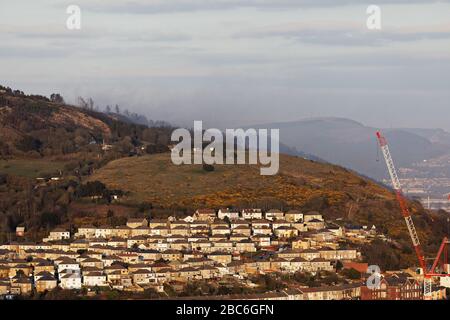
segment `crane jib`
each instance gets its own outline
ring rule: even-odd
[[[376,134],[384,157],[391,180],[392,185],[396,193],[397,200],[400,206],[402,214],[405,220],[406,225],[418,258],[420,265],[426,274],[427,270],[425,261],[420,244],[419,238],[406,201],[403,195],[401,184],[396,171],[395,167],[388,145],[386,138],[378,131]]]

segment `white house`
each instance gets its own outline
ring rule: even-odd
[[[193,220],[195,220],[193,216],[189,216],[185,217],[184,219],[181,219],[188,223],[191,223],[195,221]]]
[[[205,208],[207,209],[197,209],[194,214],[194,216],[195,220],[206,221],[214,221],[215,217],[216,219],[216,214],[215,210]]]
[[[147,219],[145,218],[129,218],[126,225],[129,227],[134,229],[135,228],[142,226],[148,226],[149,223]]]
[[[251,240],[257,244],[257,245],[261,247],[270,246],[271,244],[271,237],[267,235],[258,234],[251,237]]]
[[[155,273],[145,269],[139,269],[132,273],[133,282],[140,285],[145,284],[155,283],[157,282],[156,275]]]
[[[317,212],[311,211],[304,215],[304,222],[307,223],[313,220],[319,220],[323,221],[324,220],[322,215],[321,214]]]
[[[227,217],[231,220],[239,219],[239,212],[236,210],[232,210],[228,208],[220,208],[218,212],[218,218],[223,220],[226,216]]]
[[[243,219],[262,219],[262,210],[260,209],[243,209],[241,213]]]
[[[75,235],[75,237],[80,237],[89,238],[94,237],[96,232],[96,228],[93,226],[83,226],[79,228],[78,227],[78,231]]]
[[[70,290],[77,289],[81,289],[82,282],[80,274],[76,273],[73,273],[69,274],[65,274],[64,276],[60,277],[60,286],[61,288]]]
[[[303,213],[297,210],[288,210],[290,211],[286,212],[285,217],[286,221],[291,222],[298,222],[303,221],[304,217]]]
[[[100,227],[95,229],[95,238],[107,238],[111,237],[114,230],[112,227],[106,226],[102,226]]]
[[[271,209],[265,213],[265,218],[268,220],[272,220],[270,221],[284,219],[284,212],[280,211],[282,210],[275,209]]]
[[[79,273],[80,271],[80,266],[78,262],[72,259],[68,258],[55,263],[57,263],[58,274],[59,273],[60,273],[64,270],[68,270],[74,273]]]
[[[48,237],[43,239],[44,242],[52,241],[56,241],[70,239],[70,232],[66,230],[59,228],[57,228],[50,232],[49,236]]]
[[[92,287],[99,286],[107,286],[107,276],[100,272],[90,272],[86,274],[83,274],[83,285],[86,286]]]

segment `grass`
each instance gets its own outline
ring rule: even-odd
[[[357,194],[362,198],[391,198],[390,194],[382,188],[369,181],[362,183],[362,178],[341,168],[332,165],[315,163],[302,158],[280,155],[280,171],[278,175],[272,176],[261,176],[259,166],[251,165],[214,165],[215,169],[212,173],[204,171],[201,165],[173,165],[170,159],[170,154],[158,154],[141,157],[124,158],[111,162],[88,179],[101,181],[111,188],[131,192],[128,201],[139,202],[145,201],[161,207],[219,207],[223,206],[248,204],[267,201],[271,203],[280,202],[293,206],[302,206],[310,200],[319,197],[326,197],[331,205],[344,205],[350,200],[348,194]]]
[[[40,177],[46,174],[50,174],[57,173],[58,171],[63,169],[65,162],[53,161],[41,159],[15,159],[11,160],[0,160],[0,173],[5,174],[20,176],[30,178],[35,178]]]

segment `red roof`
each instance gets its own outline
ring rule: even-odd
[[[349,262],[343,262],[343,265],[344,269],[354,269],[359,272],[362,273],[367,273],[368,267],[368,263]]]

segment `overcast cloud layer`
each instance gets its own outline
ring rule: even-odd
[[[450,129],[450,1],[402,0],[385,0],[369,3],[353,0],[123,0],[24,1],[0,1],[0,83],[32,93],[48,94],[59,91],[71,103],[80,95],[92,97],[100,107],[118,103],[124,108],[145,114],[151,119],[161,119],[188,126],[195,119],[206,121],[208,126],[231,127],[256,123],[287,121],[308,117],[327,116],[348,117],[376,127],[440,127]],[[382,10],[382,31],[375,31],[366,29],[366,10],[369,4],[378,4]],[[76,4],[82,8],[82,29],[77,31],[66,30],[66,6]]]

